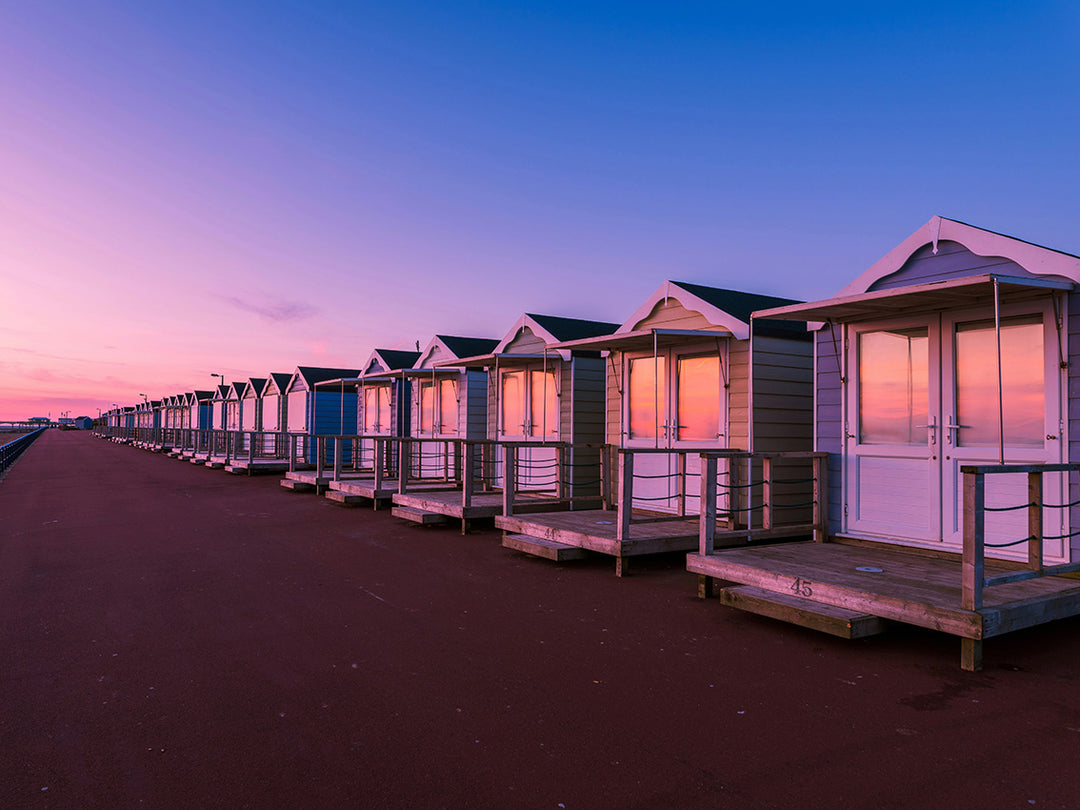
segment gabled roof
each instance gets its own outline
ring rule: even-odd
[[[441,341],[445,348],[455,356],[459,358],[488,353],[494,350],[500,340],[493,338],[483,338],[439,335],[434,338]]]
[[[244,385],[241,397],[246,399],[249,391],[253,393],[255,397],[261,397],[268,381],[268,378],[261,378],[251,377]]]
[[[557,342],[565,341],[597,336],[611,333],[618,328],[618,324],[589,320],[556,316],[526,313],[527,316],[540,326]]]
[[[265,396],[271,393],[275,393],[282,395],[286,392],[293,377],[292,373],[271,372],[260,395]]]
[[[925,245],[932,245],[936,254],[939,241],[955,241],[978,256],[998,256],[1011,260],[1034,275],[1058,275],[1080,283],[1080,257],[936,215],[877,262],[838,292],[835,297],[844,297],[867,292],[878,281],[900,270],[913,254]]]
[[[791,299],[708,286],[692,283],[669,280],[660,285],[616,331],[616,336],[639,332],[639,324],[650,315],[660,302],[672,297],[685,308],[699,313],[710,323],[728,330],[735,339],[746,340],[750,335],[751,314],[758,309],[800,303]],[[755,326],[756,333],[773,332],[796,335],[806,331],[794,324],[759,322]]]
[[[360,375],[366,375],[373,372],[381,373],[412,368],[420,356],[421,352],[391,349],[374,349],[365,362]],[[380,368],[372,368],[376,363]]]
[[[957,221],[935,216],[910,236],[832,297],[808,303],[769,309],[761,314],[766,317],[807,320],[810,329],[818,329],[827,321],[842,321],[875,317],[897,316],[904,312],[935,310],[959,306],[971,307],[992,302],[996,289],[1003,299],[1017,300],[1051,290],[1068,290],[1080,281],[1080,257],[1047,248]],[[929,246],[935,254],[941,241],[955,242],[976,256],[1005,258],[1031,275],[986,273],[918,282],[907,285],[874,290],[875,284],[902,269],[915,253]]]
[[[566,341],[600,336],[612,333],[618,328],[618,324],[565,317],[524,313],[494,349],[496,354],[502,353],[518,336],[526,328],[549,345]]]
[[[354,377],[359,373],[359,369],[350,369],[298,366],[291,378],[299,377],[304,380],[309,390],[313,390],[317,383],[330,380]]]
[[[229,399],[241,399],[247,386],[247,381],[234,381],[229,386],[230,390],[228,396]]]

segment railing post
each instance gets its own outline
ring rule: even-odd
[[[411,439],[405,438],[401,438],[400,445],[398,463],[398,471],[399,493],[405,493],[407,490],[407,485],[411,464],[412,443]]]
[[[611,477],[612,473],[611,446],[606,444],[601,446],[600,451],[600,478],[601,506],[603,510],[608,510],[612,508],[613,504],[613,490]]]
[[[334,451],[333,480],[338,481],[342,480],[342,463],[344,444],[344,436],[334,436]]]
[[[700,485],[700,499],[699,512],[700,518],[699,541],[699,553],[703,556],[712,555],[714,548],[716,529],[717,505],[716,501],[717,485],[718,459],[714,456],[702,454]]]
[[[286,446],[286,450],[288,457],[290,472],[295,472],[297,468],[296,458],[297,456],[297,444],[300,437],[296,434],[289,433],[285,434]]]
[[[683,518],[686,514],[686,487],[687,455],[687,451],[678,451],[676,457],[676,461],[677,509],[677,515]]]
[[[316,481],[318,487],[318,481],[324,477],[325,464],[324,460],[326,445],[326,436],[314,436],[316,461]]]
[[[963,472],[963,516],[962,583],[962,608],[976,612],[981,609],[984,580],[985,481],[983,473],[964,471]],[[962,637],[961,642],[961,668],[970,671],[982,669],[982,645],[980,621],[978,638]]]
[[[573,468],[568,467],[567,450],[567,444],[560,444],[556,446],[555,468],[556,478],[556,497],[560,500],[566,500],[568,488],[567,483],[567,471]]]
[[[762,529],[767,530],[773,528],[772,481],[772,458],[767,455],[762,457],[762,476],[763,480],[762,489]]]
[[[814,541],[820,543],[825,541],[827,537],[827,501],[828,493],[827,478],[828,460],[827,456],[815,456],[812,461],[812,488],[814,535]]]
[[[459,441],[456,445],[457,451],[460,455],[460,465],[462,485],[462,506],[467,509],[471,504],[474,488],[474,467],[475,461],[473,448],[465,441]]]
[[[1042,571],[1044,566],[1043,555],[1043,482],[1042,472],[1029,472],[1027,490],[1028,498],[1028,567],[1034,571]]]
[[[385,471],[385,456],[386,448],[384,442],[377,438],[372,440],[373,456],[373,464],[374,486],[375,492],[379,491],[382,487]]]
[[[985,481],[984,474],[980,472],[971,472],[964,470],[962,474],[963,482],[963,516],[962,583],[962,607],[967,610],[979,610],[982,606],[982,593],[984,581],[985,497]]]
[[[512,444],[503,445],[503,455],[504,459],[503,470],[503,515],[507,517],[512,516],[516,486],[517,468],[517,447]]]
[[[616,526],[616,539],[621,542],[629,539],[632,509],[633,487],[633,451],[622,449],[619,453],[619,489]]]

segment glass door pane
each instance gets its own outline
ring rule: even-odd
[[[676,388],[677,414],[676,435],[677,441],[703,441],[714,442],[720,435],[721,399],[720,367],[718,354],[697,356],[682,356],[678,358]]]
[[[530,371],[530,435],[535,438],[552,439],[557,438],[559,415],[559,408],[555,372]]]
[[[439,388],[439,434],[444,435],[455,435],[458,430],[458,406],[455,380],[445,379],[440,381]]]
[[[658,445],[664,437],[662,428],[666,418],[666,400],[665,358],[651,356],[630,358],[628,366],[628,401],[627,438],[631,440],[649,440]]]
[[[858,337],[858,397],[859,443],[871,445],[923,445],[927,443],[929,392],[929,341],[926,327],[906,330],[863,332]]]
[[[503,372],[501,381],[500,402],[501,431],[504,436],[524,436],[525,408],[524,371],[519,371]]]
[[[1043,326],[1039,319],[1004,321],[1001,325],[1002,403],[1005,445],[1013,447],[1043,447],[1045,431],[1045,396]],[[997,349],[994,323],[959,324],[956,331],[956,399],[958,422],[957,445],[970,447],[996,447],[999,443]]]
[[[420,434],[427,436],[433,435],[435,424],[434,399],[434,383],[430,381],[420,382]]]

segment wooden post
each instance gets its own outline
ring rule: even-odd
[[[316,479],[323,479],[324,467],[324,459],[326,443],[324,436],[317,436],[315,439],[316,465]],[[318,481],[317,483],[317,492],[318,490]]]
[[[400,439],[399,449],[398,470],[399,493],[404,494],[407,490],[408,479],[411,466],[412,440],[407,438]]]
[[[763,480],[762,489],[762,529],[771,529],[773,526],[773,517],[772,464],[773,459],[768,455],[762,457],[762,476]]]
[[[385,473],[385,443],[378,439],[372,440],[373,452],[373,466],[374,488],[376,492],[381,489]]]
[[[475,462],[474,449],[467,441],[459,441],[456,446],[460,455],[460,464],[462,488],[462,502],[463,510],[468,509],[471,504],[474,488],[474,468]]]
[[[248,454],[249,473],[253,465],[255,448],[255,444],[257,440],[261,444],[263,440],[261,432],[255,432],[249,435]]]
[[[601,505],[602,509],[607,510],[611,509],[613,504],[612,468],[611,451],[611,445],[603,445],[600,449],[600,477]]]
[[[828,537],[828,456],[814,456],[812,464],[813,488],[812,492],[813,504],[814,542],[823,543]]]
[[[556,445],[555,467],[556,479],[556,497],[560,500],[566,499],[568,490],[567,481],[567,471],[572,469],[567,458],[567,445],[563,444]]]
[[[344,444],[344,436],[334,436],[334,450],[333,479],[339,482],[342,478],[342,463]]]
[[[617,539],[620,543],[629,539],[632,509],[633,487],[633,468],[634,464],[633,451],[624,449],[619,452],[619,471],[617,515],[616,525]]]
[[[677,473],[676,477],[677,493],[677,515],[683,518],[686,514],[686,488],[687,454],[685,451],[679,451],[676,455]]]
[[[1029,506],[1028,511],[1028,567],[1034,571],[1042,571],[1043,567],[1043,481],[1041,472],[1029,472],[1027,489]]]
[[[982,606],[982,592],[984,585],[984,568],[985,492],[985,474],[963,470],[962,474],[963,480],[963,516],[962,579],[962,607],[967,610],[978,611]]]
[[[516,484],[516,475],[517,447],[512,444],[505,444],[503,448],[504,463],[503,468],[503,515],[508,517],[513,514],[513,507]]]
[[[984,585],[984,576],[985,484],[984,473],[962,471],[963,483],[963,499],[962,604],[963,609],[978,611],[982,606],[982,593]],[[982,638],[961,638],[961,668],[967,671],[975,671],[982,668]],[[980,619],[979,630],[981,636],[982,623]]]
[[[700,481],[699,528],[699,552],[703,557],[713,554],[716,530],[717,502],[717,475],[718,459],[714,456],[702,454]]]

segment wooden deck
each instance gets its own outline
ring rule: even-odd
[[[464,520],[495,517],[503,513],[503,495],[501,491],[473,493],[468,508],[463,505],[462,489],[452,486],[445,489],[429,490],[413,489],[403,494],[398,492],[392,496],[395,505],[409,507]],[[513,509],[529,513],[565,509],[568,503],[548,495],[523,493],[519,492]]]
[[[620,540],[617,535],[618,513],[614,510],[587,510],[551,512],[543,514],[502,516],[495,518],[496,527],[513,534],[524,535],[600,553],[616,557],[616,573],[621,576],[628,573],[627,557],[645,554],[696,549],[699,542],[699,518],[695,515],[686,518],[632,523],[632,537]]]
[[[907,624],[939,630],[974,642],[1080,613],[1080,580],[1059,575],[1002,584],[985,590],[983,606],[976,611],[962,608],[962,566],[960,560],[932,557],[896,550],[829,543],[792,543],[718,551],[710,555],[688,554],[687,569],[706,578],[744,584],[803,600],[808,604],[820,603]],[[987,560],[987,575],[1004,574],[1016,568]],[[703,581],[702,594],[713,592],[708,579]],[[970,667],[978,668],[978,655]]]
[[[399,486],[396,478],[383,478],[377,484],[373,475],[369,474],[347,475],[340,479],[329,481],[327,497],[343,504],[351,504],[357,499],[374,502],[391,500],[396,494]],[[444,489],[452,488],[453,484],[432,483],[426,486],[423,491]]]

